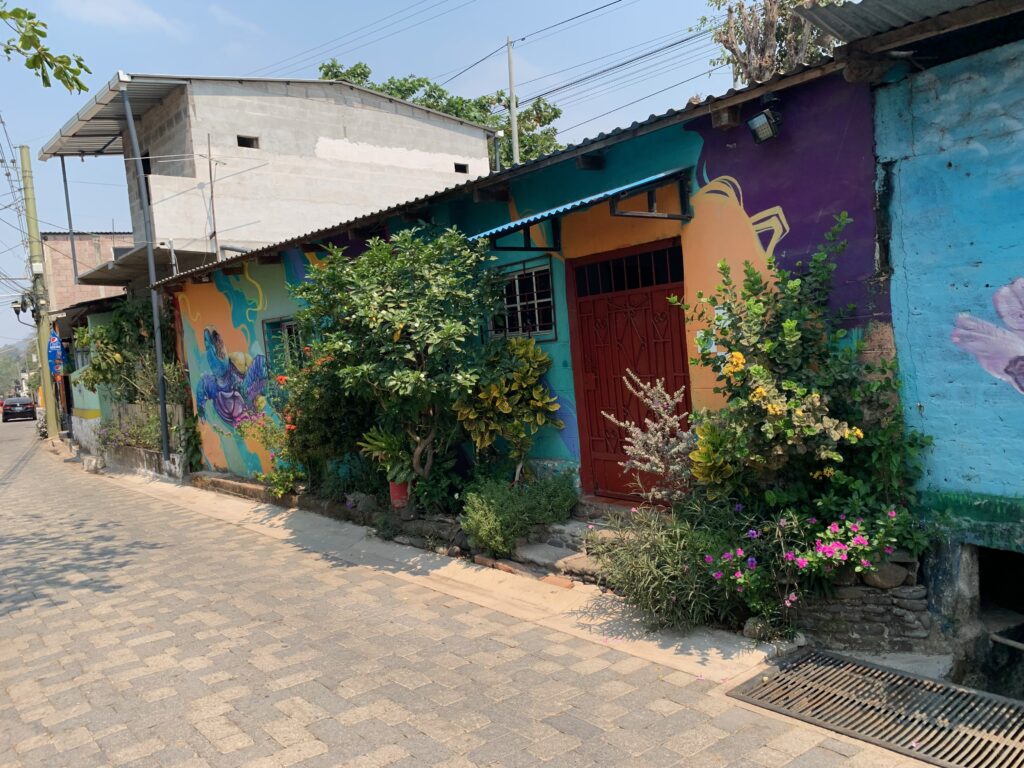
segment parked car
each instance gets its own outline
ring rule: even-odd
[[[12,419],[24,418],[36,420],[36,406],[34,402],[31,398],[23,397],[15,397],[4,400],[2,408],[2,421],[6,422]]]

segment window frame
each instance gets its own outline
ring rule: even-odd
[[[488,325],[488,334],[491,338],[514,337],[533,338],[541,342],[557,341],[558,337],[557,310],[553,260],[550,253],[543,256],[499,266],[497,270],[503,281],[502,292],[503,309],[500,314],[494,314]],[[550,327],[534,330],[522,330],[522,319],[524,311],[533,311],[539,325],[540,311],[546,305],[550,311]],[[534,295],[532,300],[523,301],[523,295],[520,291],[520,279],[528,275],[534,276],[532,281]],[[548,284],[547,298],[537,300],[537,284],[535,275],[547,272]],[[514,311],[518,318],[519,330],[509,330],[507,320]],[[507,287],[510,283],[514,286],[516,302],[510,305],[506,292]],[[495,322],[499,316],[504,318],[505,326],[500,328]]]
[[[297,362],[303,345],[297,322],[292,315],[263,319],[264,347],[266,354],[268,369],[273,375],[280,375],[286,373],[286,370],[278,370],[277,365],[280,361],[276,359],[275,351],[283,349],[284,353],[284,361],[287,367]],[[294,339],[295,347],[295,353],[290,352],[291,346],[290,339]],[[272,342],[276,331],[279,340],[276,344]]]

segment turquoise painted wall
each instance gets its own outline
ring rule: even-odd
[[[1024,496],[1024,468],[1020,449],[1024,426],[1024,243],[1020,222],[1024,185],[1024,43],[1015,43],[924,71],[878,89],[876,96],[877,154],[882,167],[891,169],[891,205],[892,314],[908,425],[934,437],[934,445],[927,454],[924,488],[932,502],[961,516],[1017,523],[1017,546],[1024,548],[1024,506],[992,501]]]

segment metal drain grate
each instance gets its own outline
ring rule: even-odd
[[[946,768],[1024,768],[1024,702],[1014,700],[818,651],[780,662],[777,672],[749,681],[728,694],[733,697]]]

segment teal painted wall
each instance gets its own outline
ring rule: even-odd
[[[1024,425],[1024,244],[1020,224],[1021,201],[1024,197],[1024,43],[1015,43],[920,72],[877,90],[877,152],[891,179],[891,240],[893,321],[908,424],[935,439],[926,455],[925,500],[955,522],[967,540],[1024,549],[1024,473],[1020,449]],[[1016,529],[1007,537],[1007,525]]]

